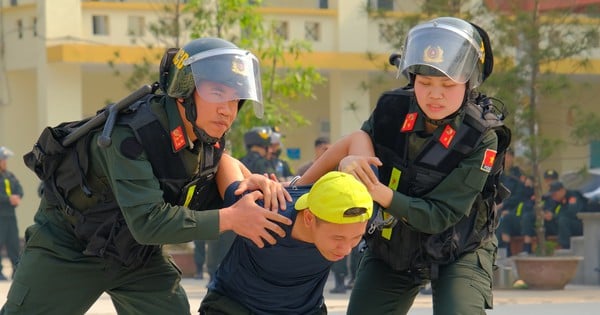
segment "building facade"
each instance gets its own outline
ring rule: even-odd
[[[39,180],[23,164],[20,157],[30,149],[44,127],[92,115],[109,101],[119,100],[128,94],[122,79],[115,76],[108,62],[115,61],[115,52],[120,51],[115,66],[123,72],[131,71],[131,66],[143,58],[162,54],[163,48],[148,49],[146,43],[155,40],[145,30],[145,26],[159,19],[165,3],[173,3],[177,0],[124,0],[100,1],[66,0],[0,0],[0,144],[11,148],[16,154],[9,166],[19,177],[26,190],[26,196],[19,210],[19,222],[22,233],[31,222],[38,203],[35,193]],[[306,39],[312,43],[313,52],[305,54],[299,62],[316,67],[327,79],[326,83],[315,88],[315,98],[293,102],[293,107],[310,121],[311,125],[282,131],[286,135],[283,146],[299,149],[301,159],[289,161],[294,168],[313,157],[313,139],[325,135],[335,140],[357,129],[368,116],[381,91],[400,86],[404,83],[394,80],[393,74],[383,83],[368,89],[360,88],[381,74],[381,69],[392,51],[389,41],[383,34],[380,25],[365,12],[366,0],[334,0],[328,1],[266,0],[258,11],[268,20],[278,23],[289,39]],[[581,95],[587,107],[593,108],[597,103],[597,92],[600,87],[600,51],[596,51],[586,72],[574,74],[572,79],[582,81]],[[589,162],[589,147],[572,146],[553,157],[548,166],[561,170],[575,169]],[[554,106],[542,121],[555,136],[562,138],[568,136],[567,106]],[[417,12],[418,4],[414,1],[371,1],[372,5],[389,8],[399,15]],[[136,33],[138,40],[133,43],[131,35]],[[375,58],[367,59],[367,51]]]

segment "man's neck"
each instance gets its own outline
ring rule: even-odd
[[[302,210],[297,213],[296,220],[294,220],[292,228],[292,233],[291,235],[293,239],[304,242],[313,244],[314,242],[313,238],[312,240],[312,235],[303,222],[302,223],[304,213],[303,212],[308,210]]]

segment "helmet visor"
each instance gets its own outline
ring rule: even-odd
[[[410,73],[429,75],[436,72],[427,71],[426,66],[430,67],[442,73],[457,83],[464,83],[468,82],[476,71],[478,71],[478,64],[483,64],[483,47],[476,48],[473,42],[457,33],[453,31],[443,28],[426,28],[413,30],[407,38],[406,49],[402,58],[399,71],[408,78]]]
[[[247,51],[233,48],[227,48],[223,49],[214,49],[202,52],[192,56],[185,60],[184,65],[188,65],[191,67],[196,89],[202,98],[212,103],[225,102],[236,100],[245,100],[253,102],[255,115],[260,118],[263,116],[262,93],[259,64],[257,59],[254,55]],[[211,89],[208,93],[205,89],[201,89],[200,86],[203,81],[210,81],[222,84],[233,89],[236,93],[218,93]]]

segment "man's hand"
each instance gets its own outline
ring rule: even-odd
[[[275,212],[280,209],[285,210],[286,208],[286,203],[293,201],[290,195],[280,182],[278,182],[276,176],[272,173],[269,178],[268,176],[256,174],[252,174],[241,181],[234,195],[239,195],[249,190],[259,190],[263,193],[264,208]]]
[[[11,205],[15,207],[19,205],[21,201],[21,197],[18,195],[12,195],[9,197],[9,201]]]
[[[245,195],[230,207],[224,208],[219,211],[220,231],[232,230],[237,234],[251,240],[260,248],[264,247],[265,241],[272,245],[276,243],[276,239],[271,235],[269,231],[273,232],[281,237],[285,237],[285,232],[276,222],[288,225],[292,224],[291,220],[283,216],[271,211],[262,208],[256,204],[256,200],[261,199],[263,194],[259,191],[254,191]]]

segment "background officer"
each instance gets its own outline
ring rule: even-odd
[[[272,127],[272,132],[270,138],[271,139],[269,148],[267,154],[267,158],[271,163],[277,177],[281,181],[287,181],[291,180],[294,175],[287,161],[280,158],[282,151],[282,135],[278,127]]]
[[[275,170],[271,162],[267,159],[267,155],[271,141],[272,131],[270,127],[261,126],[259,127],[254,127],[244,134],[244,142],[247,152],[248,153],[239,160],[253,173],[262,174],[274,174]]]
[[[562,249],[570,249],[571,239],[572,236],[581,236],[583,233],[583,228],[581,220],[577,217],[577,213],[586,211],[587,199],[580,193],[576,191],[566,189],[560,181],[555,181],[550,184],[549,193],[550,197],[556,204],[554,211],[545,211],[545,219],[549,221],[554,219],[557,225],[558,238],[558,242]]]
[[[4,146],[0,146],[0,252],[4,247],[12,265],[13,276],[16,270],[18,262],[20,247],[20,242],[15,210],[20,203],[23,196],[23,189],[15,175],[7,169],[7,159],[14,153]],[[0,280],[7,280],[2,271],[2,257],[0,254]]]
[[[274,222],[290,224],[290,220],[272,211],[289,198],[279,184],[257,175],[242,182],[251,189],[262,189],[245,195],[237,203],[225,208],[205,208],[204,198],[219,199],[207,194],[215,184],[213,172],[219,164],[218,172],[241,168],[241,164],[223,152],[224,136],[237,116],[239,108],[246,102],[253,102],[259,114],[262,109],[261,90],[258,61],[252,54],[227,41],[216,38],[201,38],[190,42],[180,49],[167,51],[160,66],[160,88],[166,94],[146,95],[127,112],[120,114],[111,136],[112,144],[104,148],[97,145],[100,132],[94,129],[89,135],[90,144],[78,155],[87,157],[88,165],[84,173],[70,163],[63,168],[61,163],[50,176],[61,176],[58,170],[65,171],[62,181],[44,181],[44,194],[33,225],[26,230],[26,246],[5,304],[0,314],[84,314],[104,291],[109,294],[118,314],[189,314],[190,310],[186,295],[180,284],[180,272],[157,244],[187,242],[197,239],[214,239],[222,232],[230,230],[253,241],[259,247],[275,242],[274,235],[284,236],[284,230]],[[65,181],[81,179],[85,181],[68,192],[58,194]],[[53,163],[49,156],[40,155],[40,163]],[[256,200],[263,197],[268,209],[257,206]],[[195,212],[183,204],[197,209],[215,209]]]

